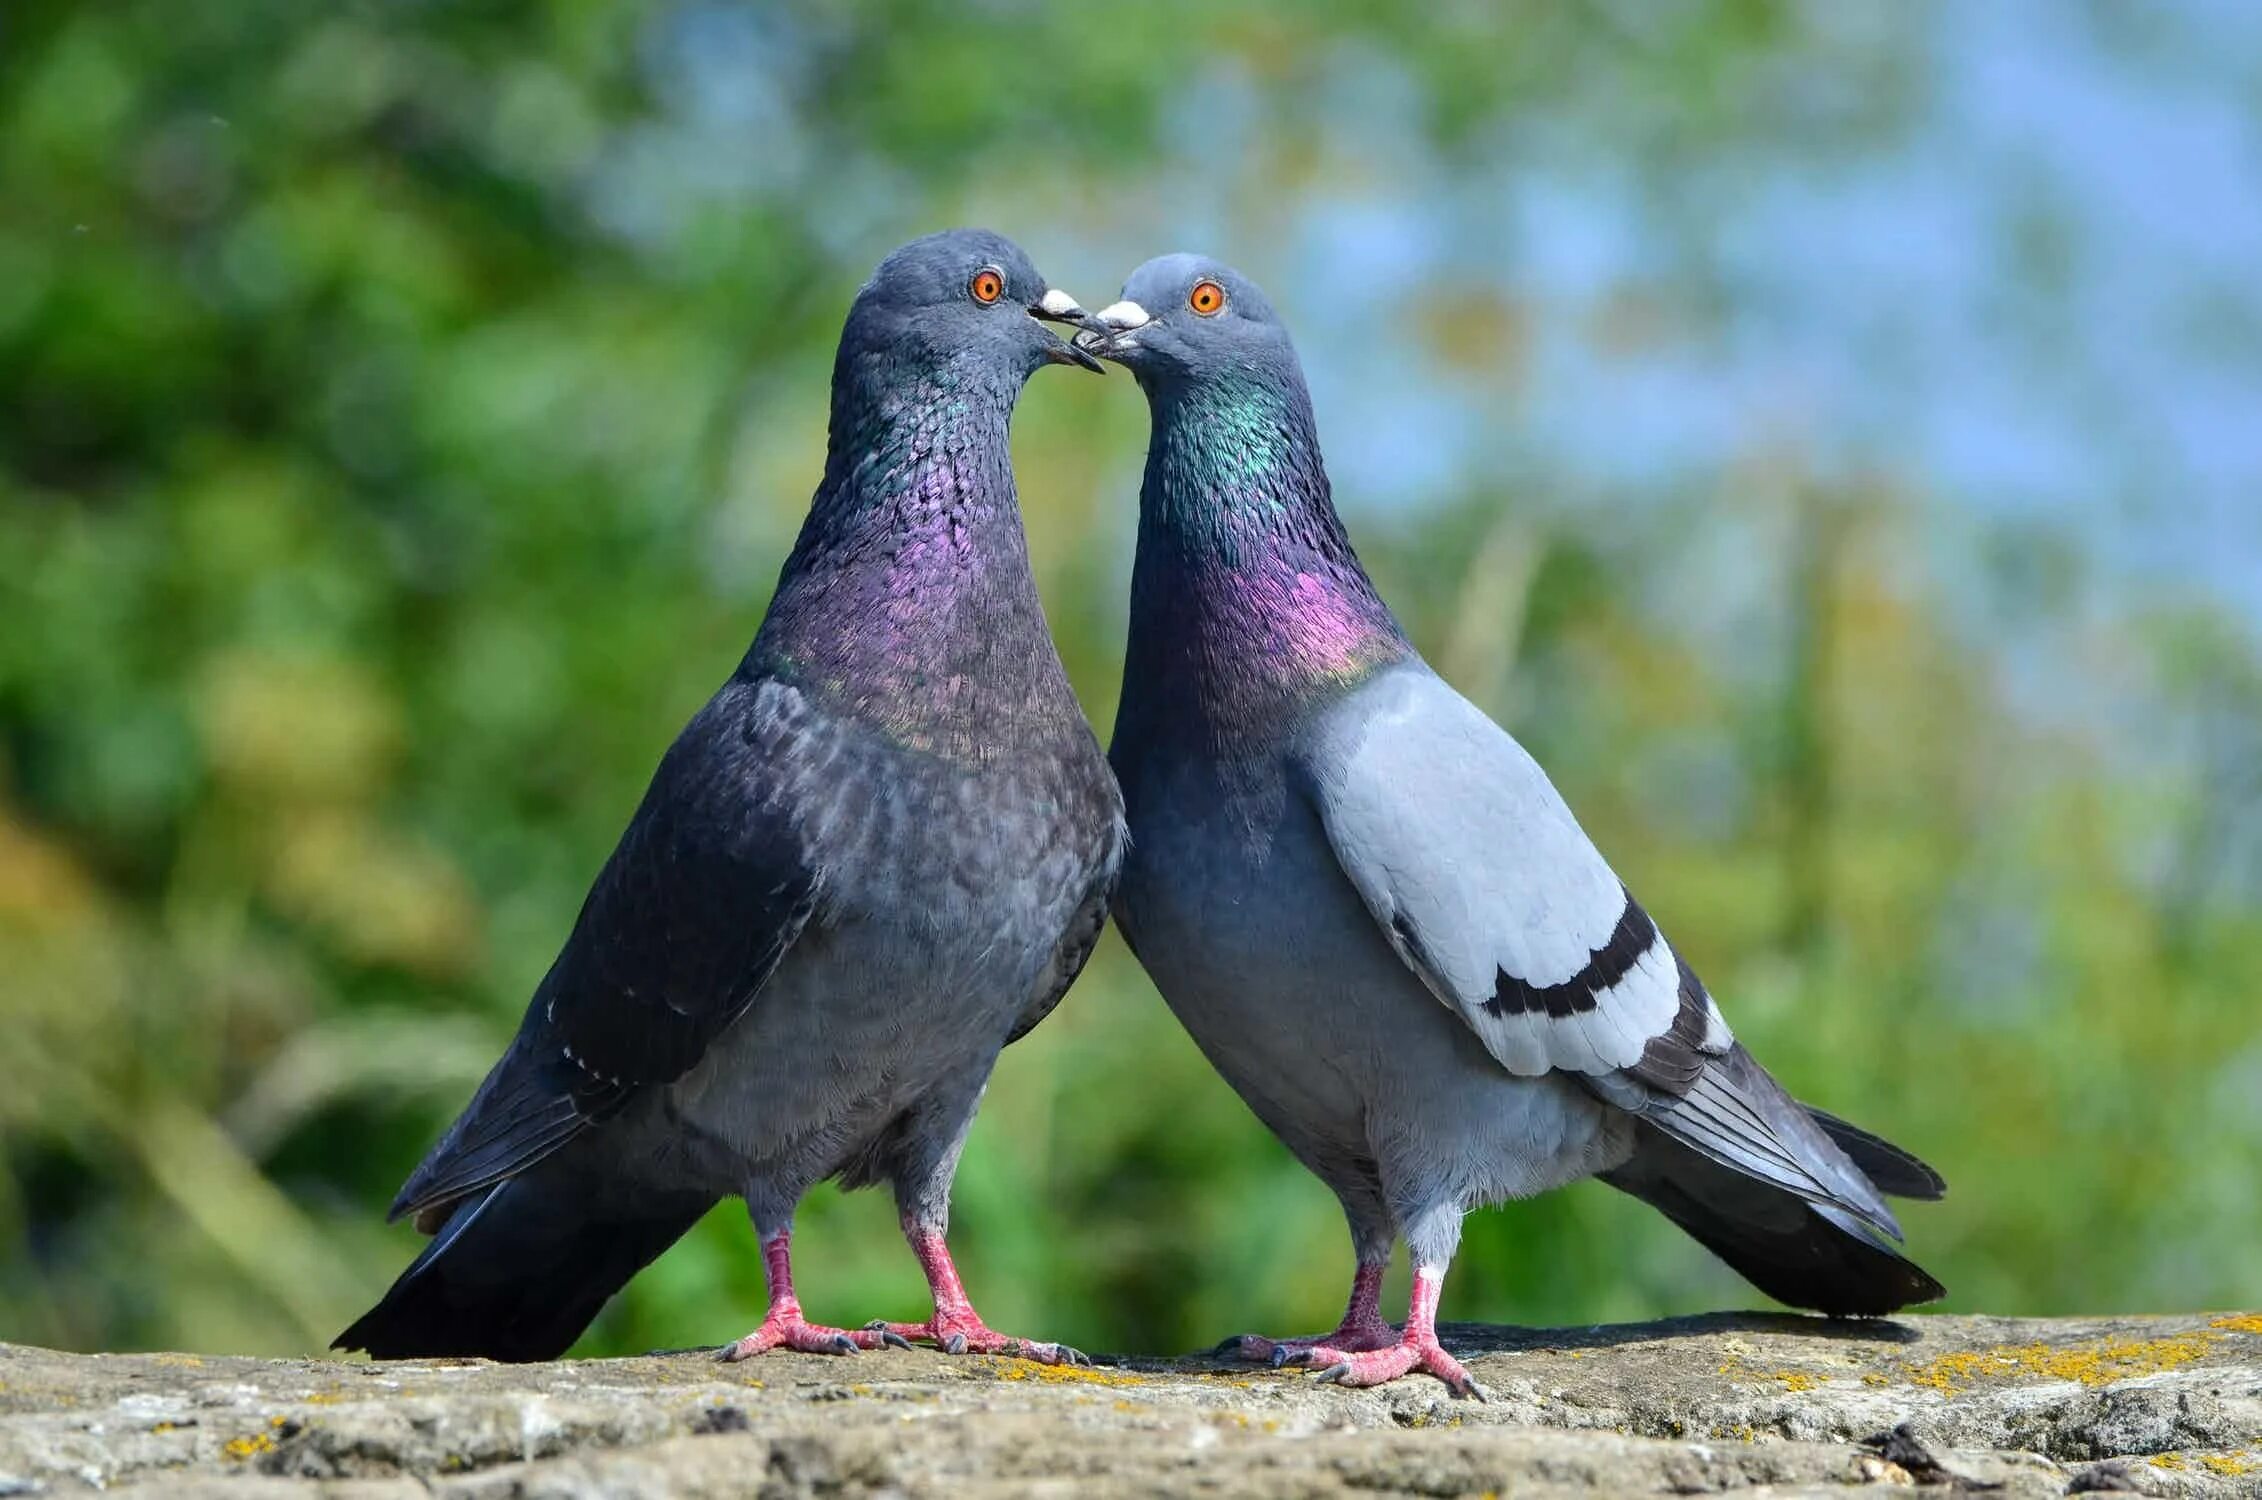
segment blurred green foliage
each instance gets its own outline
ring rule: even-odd
[[[71,1347],[317,1348],[380,1291],[418,1242],[379,1221],[389,1195],[501,1046],[670,736],[737,661],[820,468],[830,345],[852,289],[893,242],[968,219],[1011,232],[1088,301],[1161,244],[1152,225],[1191,183],[1235,181],[1219,234],[1246,240],[1332,171],[1319,75],[1378,67],[1409,86],[1435,163],[1514,129],[1565,131],[1669,200],[1680,163],[1717,152],[1822,161],[1907,108],[1919,54],[1767,0],[1628,6],[1150,5],[1131,7],[673,4],[15,0],[0,21],[0,1337]],[[1967,1308],[2007,1313],[2224,1304],[2262,1296],[2262,920],[2231,856],[2262,765],[2262,668],[2250,629],[2205,601],[2158,600],[2090,617],[2039,537],[1970,588],[2063,627],[2121,736],[2020,706],[2019,677],[1929,565],[1931,496],[1761,450],[1731,474],[1683,476],[1637,526],[1552,476],[1463,475],[1456,500],[1412,514],[1353,513],[1368,560],[1440,668],[1522,733],[1769,1063],[1797,1090],[1919,1149],[1949,1174],[1953,1197],[1907,1215],[1917,1252]],[[1056,1017],[1002,1062],[959,1180],[956,1241],[976,1299],[997,1325],[1105,1349],[1182,1350],[1237,1330],[1325,1326],[1349,1269],[1335,1208],[1208,1071],[1113,939]],[[1103,734],[1117,686],[1132,497],[1146,418],[1127,380],[1038,379],[1015,432],[1034,555],[1065,659]],[[1639,1206],[1591,1185],[1474,1219],[1447,1301],[1460,1317],[1569,1323],[1756,1302],[1757,1296]],[[740,1214],[726,1206],[632,1287],[582,1344],[589,1353],[724,1341],[759,1317],[762,1270]],[[914,1314],[921,1286],[883,1198],[822,1191],[803,1211],[804,1297],[828,1321]],[[1673,581],[1721,541],[1762,575],[1759,618],[1725,650],[1672,619]],[[1224,63],[1248,86],[1264,146],[1224,161],[1187,134],[1179,94]],[[1446,364],[1507,377],[1524,309],[1473,296],[1423,334]],[[719,36],[772,59],[759,80],[718,78]],[[1593,337],[1640,341],[1655,307],[1631,295]],[[1832,77],[1839,102],[1817,110],[1798,82]],[[1701,310],[1709,283],[1659,246]]]

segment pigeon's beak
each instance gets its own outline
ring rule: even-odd
[[[1091,329],[1093,321],[1070,294],[1059,288],[1051,288],[1028,310],[1031,316],[1045,321],[1077,324],[1080,330]],[[1043,356],[1050,362],[1077,365],[1096,373],[1104,373],[1103,367],[1096,358],[1076,343],[1055,338],[1049,339]]]
[[[1076,335],[1074,341],[1080,350],[1106,358],[1118,358],[1127,351],[1137,348],[1136,332],[1150,321],[1149,315],[1138,303],[1122,299],[1084,321],[1083,330]]]

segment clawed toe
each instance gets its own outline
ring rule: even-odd
[[[1400,1335],[1387,1324],[1373,1325],[1347,1325],[1329,1334],[1276,1339],[1254,1334],[1237,1335],[1218,1344],[1215,1353],[1265,1365],[1276,1370],[1290,1365],[1303,1366],[1326,1363],[1313,1359],[1314,1350],[1324,1348],[1340,1358],[1349,1354],[1396,1346]]]
[[[1262,1362],[1275,1356],[1278,1347],[1272,1340],[1256,1334],[1231,1335],[1220,1341],[1210,1352],[1215,1357],[1230,1357],[1251,1362]]]
[[[1003,1335],[992,1331],[977,1318],[944,1315],[918,1324],[874,1320],[864,1326],[865,1347],[914,1348],[914,1341],[929,1343],[951,1356],[976,1353],[1026,1358],[1046,1364],[1089,1365],[1089,1357],[1065,1344],[1045,1343]]]
[[[883,1319],[875,1319],[862,1326],[865,1332],[876,1335],[878,1344],[887,1347],[909,1351],[913,1346],[898,1326]]]
[[[867,1331],[860,1335],[837,1329],[808,1324],[797,1319],[772,1318],[743,1338],[719,1351],[718,1357],[722,1362],[735,1363],[774,1349],[825,1355],[853,1355],[866,1348],[879,1347],[887,1335]]]
[[[1454,1395],[1482,1401],[1489,1399],[1486,1391],[1468,1373],[1465,1368],[1433,1340],[1402,1341],[1385,1349],[1349,1352],[1322,1346],[1311,1351],[1311,1362],[1329,1361],[1316,1378],[1321,1382],[1361,1388],[1379,1385],[1419,1369],[1441,1380]]]

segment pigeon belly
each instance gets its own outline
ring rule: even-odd
[[[1212,772],[1182,764],[1146,778],[1153,795],[1133,798],[1132,839],[1119,910],[1137,953],[1173,1011],[1217,1070],[1305,1164],[1333,1187],[1380,1191],[1393,1204],[1419,1200],[1434,1190],[1464,1206],[1532,1195],[1611,1168],[1631,1154],[1631,1121],[1561,1075],[1521,1078],[1504,1071],[1466,1026],[1426,989],[1389,946],[1338,865],[1313,811],[1291,792],[1267,826],[1252,830],[1230,818]]]
[[[1056,798],[1045,813],[1029,812],[1028,773],[961,774],[929,764],[898,779],[889,807],[871,823],[869,860],[857,860],[829,893],[827,910],[782,962],[760,999],[655,1106],[667,1119],[680,1172],[712,1190],[790,1203],[820,1179],[855,1169],[906,1120],[912,1130],[952,1135],[970,1117],[999,1051],[1051,967],[1055,950],[1088,894],[1113,808]]]

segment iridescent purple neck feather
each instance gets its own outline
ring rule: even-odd
[[[1184,379],[1142,379],[1153,409],[1153,433],[1144,478],[1119,743],[1196,737],[1206,753],[1228,758],[1265,749],[1273,735],[1388,664],[1411,657],[1412,647],[1361,567],[1333,506],[1308,396],[1291,353],[1282,369],[1267,361]]]
[[[986,761],[1001,745],[1083,730],[1081,716],[1049,638],[1031,574],[1010,463],[1007,429],[1024,375],[973,356],[933,360],[893,347],[855,349],[845,340],[835,371],[826,471],[769,611],[741,670],[784,680],[914,748],[966,763]]]

